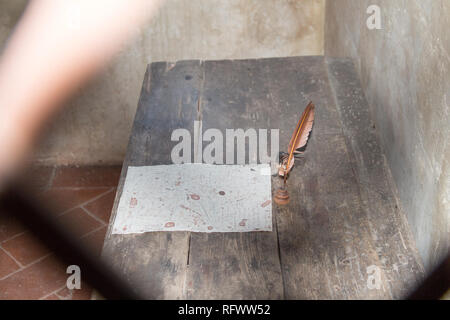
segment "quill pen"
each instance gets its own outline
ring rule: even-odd
[[[288,154],[284,154],[284,155],[281,159],[281,165],[279,169],[279,176],[286,176],[291,170],[294,164],[294,155],[302,153],[298,150],[304,147],[307,143],[309,136],[313,126],[314,120],[314,112],[315,108],[314,104],[310,102],[305,109],[301,117],[291,138],[288,148]]]
[[[289,204],[289,194],[286,189],[286,183],[287,177],[294,164],[295,154],[301,154],[300,149],[306,146],[314,121],[314,114],[315,106],[311,101],[307,106],[298,122],[290,141],[288,148],[288,153],[284,153],[280,158],[281,164],[279,168],[278,175],[284,177],[284,183],[283,187],[277,190],[274,197],[275,202],[281,205]]]

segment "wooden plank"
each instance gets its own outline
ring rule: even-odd
[[[391,298],[385,286],[385,279],[381,279],[381,290],[371,290],[368,286],[367,268],[373,265],[378,265],[378,258],[372,245],[367,226],[367,219],[362,214],[361,201],[343,135],[318,135],[311,138],[305,160],[298,163],[287,183],[291,198],[291,202],[288,206],[279,208],[277,215],[281,257],[287,299],[352,299]]]
[[[328,59],[327,64],[331,84],[335,90],[337,108],[343,123],[343,130],[350,153],[351,160],[354,167],[363,205],[363,210],[368,220],[369,232],[372,238],[379,260],[379,267],[383,269],[390,290],[394,299],[406,298],[423,277],[423,268],[405,215],[402,211],[395,192],[396,188],[390,173],[377,136],[377,130],[371,119],[369,108],[362,89],[352,59]]]
[[[202,80],[201,66],[199,61],[184,61],[176,64],[164,63],[153,63],[147,70],[130,140],[126,159],[124,163],[108,231],[102,255],[112,266],[118,269],[142,295],[149,299],[177,299],[182,298],[189,247],[189,232],[154,232],[142,234],[119,235],[111,233],[128,166],[135,166],[165,164],[171,164],[170,152],[174,144],[170,138],[173,130],[179,128],[191,128],[193,123],[197,116],[198,89]]]
[[[299,117],[310,100],[314,101],[316,108],[315,124],[311,139],[308,145],[305,159],[297,161],[287,185],[291,196],[291,204],[281,207],[274,204],[274,213],[276,217],[284,285],[285,299],[373,298],[381,296],[367,288],[366,268],[378,260],[365,231],[366,220],[360,217],[360,198],[342,132],[341,124],[329,84],[323,57],[303,57],[278,60],[266,60],[264,77],[269,97],[273,97],[277,107],[266,106],[266,111],[271,127],[280,128],[280,142],[282,150],[286,148]],[[273,178],[273,190],[281,186],[282,180],[278,178]]]
[[[186,298],[191,299],[278,299],[283,298],[283,288],[278,251],[276,230],[269,232],[231,233],[213,233],[209,234],[191,233],[189,264],[187,277]],[[265,79],[261,77],[262,67],[258,60],[218,61],[205,62],[205,81],[203,89],[200,108],[204,131],[211,128],[216,128],[225,134],[225,129],[269,128],[269,120],[265,111],[265,105],[267,90],[264,85]]]

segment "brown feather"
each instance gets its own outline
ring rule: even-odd
[[[294,164],[294,153],[306,145],[311,131],[313,126],[314,120],[314,112],[315,106],[311,101],[304,111],[301,117],[291,138],[288,148],[288,155],[282,160],[282,164],[279,169],[279,175],[284,176],[288,174],[291,170]]]

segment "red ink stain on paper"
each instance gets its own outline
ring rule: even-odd
[[[265,201],[265,202],[261,204],[261,208],[262,206],[263,208],[267,206],[271,203],[271,200],[269,200]]]
[[[239,222],[239,226],[245,227],[244,226],[246,225],[246,221],[249,219],[242,219],[240,223]]]
[[[165,225],[166,228],[170,228],[175,226],[175,223],[173,222],[167,222]]]
[[[196,194],[192,194],[190,195],[191,199],[195,200],[199,200],[200,198],[200,196]]]
[[[175,184],[175,186],[179,186],[181,183],[181,181],[177,181]]]
[[[132,208],[136,207],[136,206],[138,202],[136,198],[132,197],[130,201],[130,208]]]
[[[212,226],[208,226],[207,228],[208,230],[212,230],[214,228]]]
[[[124,228],[123,226],[123,231],[126,231],[127,229],[126,225]]]
[[[198,214],[200,214],[200,213],[190,208],[183,205],[180,205],[180,207],[188,211]]]

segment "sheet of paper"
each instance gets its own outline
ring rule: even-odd
[[[219,165],[197,164],[175,164],[171,165],[129,167],[114,223],[112,234],[142,233],[156,231],[227,232],[272,231],[272,204],[270,166],[266,164],[254,165]]]

